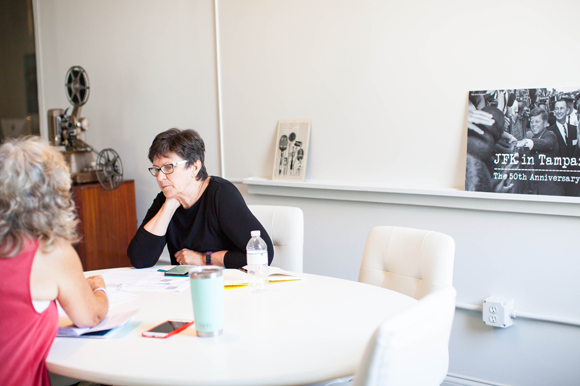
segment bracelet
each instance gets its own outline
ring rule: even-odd
[[[96,293],[98,291],[102,291],[105,295],[108,301],[109,301],[109,298],[108,293],[106,289],[107,288],[101,287],[96,288],[93,292],[94,293]]]
[[[211,251],[207,251],[206,253],[206,257],[205,264],[208,265],[212,265],[212,253]]]

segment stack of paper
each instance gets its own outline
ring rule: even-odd
[[[80,328],[73,325],[69,320],[67,324],[58,327],[57,337],[105,338],[109,332],[114,329],[120,327],[129,321],[140,309],[134,309],[134,310],[107,316],[103,321],[96,326],[91,328]]]
[[[152,267],[144,269],[123,269],[106,271],[102,275],[106,284],[107,289],[112,288],[122,289],[122,291],[132,291],[136,292],[141,291],[166,292],[179,292],[189,287],[189,277],[184,277],[164,276],[164,273],[158,271],[159,267]]]

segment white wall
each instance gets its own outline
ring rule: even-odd
[[[156,182],[146,169],[151,166],[147,157],[148,149],[155,135],[172,127],[197,129],[204,139],[208,149],[206,161],[209,173],[219,173],[217,92],[216,83],[214,18],[213,1],[170,0],[166,1],[149,0],[99,1],[43,0],[36,3],[39,22],[42,76],[40,85],[45,109],[70,107],[64,88],[65,73],[72,65],[80,65],[87,71],[91,87],[89,99],[81,114],[90,119],[93,127],[86,134],[87,142],[98,150],[113,148],[118,152],[123,163],[125,179],[134,179],[136,187],[137,214],[140,222],[159,190]],[[42,124],[46,127],[46,110],[41,114]]]
[[[575,23],[580,6],[576,1],[489,1],[482,3],[447,0],[437,1],[218,0],[220,32],[225,162],[226,177],[236,180],[251,176],[270,177],[277,119],[313,119],[309,178],[425,188],[462,187],[466,136],[464,127],[467,93],[471,89],[570,86],[580,85],[577,67],[555,66],[552,53],[563,52],[569,63],[579,63]],[[158,1],[148,0],[101,1],[37,0],[40,42],[41,94],[45,109],[68,106],[63,87],[65,71],[74,64],[85,67],[91,80],[91,96],[82,113],[94,123],[87,141],[97,148],[114,147],[122,157],[126,177],[136,180],[139,223],[157,191],[155,181],[148,174],[146,152],[155,134],[172,126],[197,128],[207,141],[209,174],[219,174],[218,122],[213,1],[207,0]],[[398,225],[437,230],[455,237],[457,248],[454,280],[460,302],[476,304],[491,294],[515,298],[518,310],[580,319],[579,284],[575,277],[580,270],[576,241],[580,223],[575,217],[489,212],[469,210],[251,195],[239,184],[249,204],[299,205],[305,212],[305,271],[356,280],[367,232],[375,225]],[[458,310],[452,335],[450,372],[494,382],[516,385],[576,385],[580,376],[580,330],[576,327],[517,319],[514,327],[498,331],[484,326],[480,313]]]
[[[275,126],[278,119],[313,119],[308,173],[311,180],[352,182],[428,189],[463,188],[465,161],[467,91],[478,89],[580,86],[580,73],[571,63],[580,62],[580,51],[570,49],[576,45],[580,3],[571,1],[439,1],[319,0],[313,1],[219,0],[219,11],[226,178],[237,179],[253,176],[270,178],[276,143]],[[305,271],[356,280],[367,233],[375,225],[394,225],[436,230],[453,235],[457,245],[454,281],[460,303],[479,304],[489,295],[513,297],[519,311],[580,319],[579,285],[574,277],[580,270],[576,240],[580,227],[578,218],[408,206],[251,195],[246,194],[247,201],[256,204],[299,205],[305,212]],[[511,385],[577,385],[580,371],[576,364],[580,359],[580,333],[579,328],[520,319],[508,330],[495,330],[484,325],[480,313],[459,310],[451,339],[450,373]],[[565,56],[568,65],[556,65],[554,56]]]
[[[373,182],[391,185],[429,188],[452,187],[463,189],[465,167],[467,94],[469,90],[534,87],[580,86],[580,75],[573,66],[561,68],[555,64],[553,53],[560,52],[569,64],[580,61],[580,51],[576,50],[579,2],[575,1],[519,1],[491,0],[484,3],[458,0],[433,1],[427,0],[395,1],[373,0],[219,0],[221,59],[227,177],[236,179],[252,176],[271,177],[275,140],[275,126],[278,119],[312,119],[311,149],[308,170],[312,180]]]

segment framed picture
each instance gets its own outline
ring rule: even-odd
[[[308,157],[309,142],[311,125],[311,120],[279,120],[277,126],[276,144],[272,178],[274,180],[299,181],[304,181]]]
[[[470,91],[467,125],[467,148],[465,190],[501,193],[564,196],[580,196],[580,136],[578,132],[580,116],[580,86],[566,88],[543,88]]]

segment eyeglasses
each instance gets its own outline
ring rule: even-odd
[[[161,166],[160,168],[156,167],[147,168],[153,176],[156,177],[159,173],[159,171],[163,172],[163,174],[167,175],[173,173],[174,171],[174,166],[184,163],[188,162],[187,160],[183,160],[178,162],[166,164]]]

